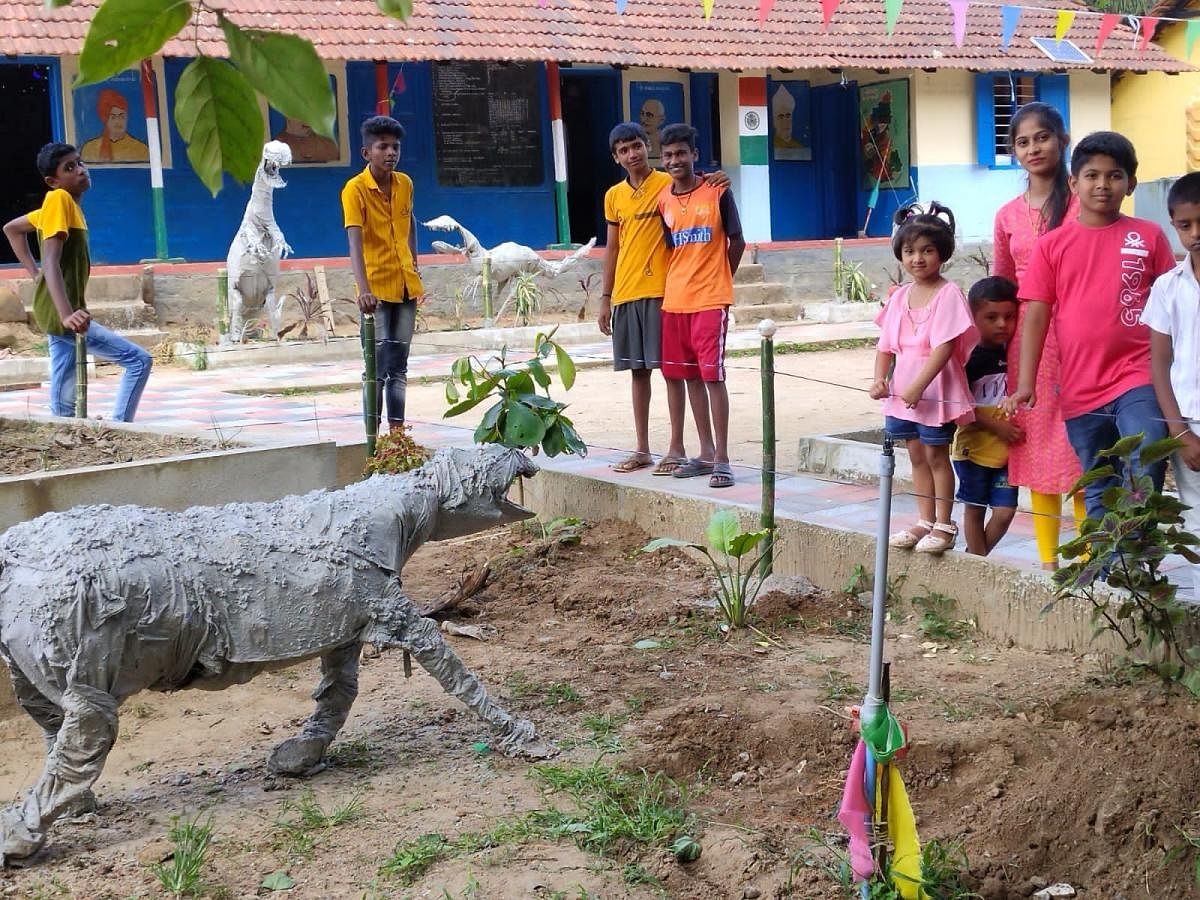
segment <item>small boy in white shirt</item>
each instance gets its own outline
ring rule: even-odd
[[[1186,530],[1200,536],[1200,279],[1200,173],[1191,173],[1177,180],[1168,192],[1168,210],[1172,224],[1189,255],[1174,268],[1155,281],[1140,321],[1151,329],[1151,359],[1153,386],[1170,435],[1184,444],[1173,456],[1173,469],[1180,499],[1191,508],[1184,513]],[[1193,566],[1194,599],[1200,603],[1200,566]]]

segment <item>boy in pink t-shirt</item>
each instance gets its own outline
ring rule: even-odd
[[[1080,217],[1039,238],[1020,284],[1020,298],[1028,304],[1023,332],[1018,388],[1005,404],[1010,413],[1022,405],[1035,403],[1035,379],[1049,323],[1053,322],[1061,350],[1059,397],[1070,443],[1085,472],[1097,465],[1099,453],[1122,437],[1143,433],[1148,444],[1167,435],[1151,381],[1148,329],[1139,320],[1153,281],[1176,265],[1167,237],[1155,223],[1122,215],[1119,207],[1136,185],[1137,158],[1131,142],[1115,132],[1096,132],[1081,140],[1072,154],[1070,183],[1080,202]],[[1084,492],[1089,517],[1098,518],[1103,514],[1102,496],[1113,479],[1092,482]],[[1166,464],[1149,467],[1157,489],[1161,490]]]

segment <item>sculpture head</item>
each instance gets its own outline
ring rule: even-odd
[[[439,502],[438,521],[428,540],[443,540],[475,533],[499,525],[508,524],[534,517],[531,511],[507,498],[509,487],[519,476],[531,477],[538,469],[523,451],[490,444],[485,447],[441,449],[422,469],[437,482]]]
[[[262,173],[268,186],[275,188],[281,188],[286,187],[286,183],[280,175],[281,168],[292,164],[292,152],[290,146],[284,142],[272,140],[264,145],[260,167]]]

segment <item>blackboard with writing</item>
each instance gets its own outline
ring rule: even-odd
[[[455,61],[433,66],[433,90],[435,143],[440,185],[456,187],[511,187],[540,185],[545,181],[538,65]]]

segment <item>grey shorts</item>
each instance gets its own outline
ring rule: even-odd
[[[613,365],[614,371],[637,369],[656,369],[661,367],[661,298],[647,298],[627,301],[613,307],[611,325],[614,360]]]

